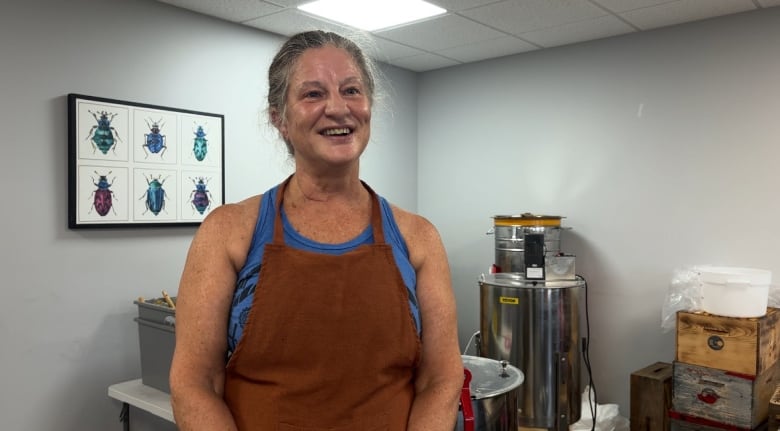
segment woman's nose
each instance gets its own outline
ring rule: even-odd
[[[326,114],[338,116],[339,115],[346,115],[349,111],[348,105],[346,100],[340,95],[335,94],[328,98],[326,106]]]

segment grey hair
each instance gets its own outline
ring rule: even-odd
[[[273,59],[268,71],[268,81],[269,87],[267,100],[269,113],[274,126],[279,126],[274,121],[274,115],[278,121],[284,121],[287,107],[287,97],[291,75],[301,55],[308,49],[319,48],[329,45],[345,50],[350,55],[361,72],[371,106],[373,106],[376,87],[377,68],[372,59],[366,55],[357,43],[336,33],[319,30],[300,32],[292,36],[284,43]],[[289,155],[294,155],[294,150],[290,142],[285,141]]]

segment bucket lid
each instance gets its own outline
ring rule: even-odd
[[[702,265],[695,268],[699,275],[700,281],[704,283],[721,284],[745,284],[765,286],[771,284],[771,271],[760,269],[740,267]]]
[[[489,398],[506,393],[520,386],[524,380],[524,374],[517,368],[509,364],[503,363],[499,361],[487,358],[464,355],[462,355],[462,360],[465,368],[469,370],[472,375],[472,379],[470,383],[471,399],[480,399]]]
[[[496,286],[506,288],[531,289],[551,289],[574,288],[584,287],[585,283],[584,279],[578,276],[573,280],[537,280],[525,278],[522,273],[516,272],[499,272],[501,273],[481,274],[478,280],[479,285],[485,285]]]
[[[561,216],[543,215],[537,215],[530,213],[525,213],[518,215],[497,215],[493,217],[495,226],[560,226],[562,217]]]

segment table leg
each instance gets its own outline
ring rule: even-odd
[[[130,430],[129,423],[129,404],[125,402],[123,402],[122,410],[121,410],[119,418],[121,420],[119,421],[123,423],[123,429],[124,431],[128,431]]]

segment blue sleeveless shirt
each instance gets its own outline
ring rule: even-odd
[[[272,242],[275,214],[275,203],[279,184],[265,193],[261,201],[257,222],[245,264],[239,271],[230,312],[228,328],[228,350],[232,353],[240,340],[253,300],[260,270],[265,244]],[[416,273],[409,259],[408,249],[393,216],[389,203],[379,195],[385,241],[391,246],[396,265],[408,290],[410,308],[419,335],[421,331],[420,316],[416,293]],[[355,238],[347,242],[339,244],[326,244],[313,241],[299,234],[290,224],[283,210],[281,209],[285,244],[293,248],[334,255],[344,254],[362,245],[374,243],[373,232],[370,225]]]

